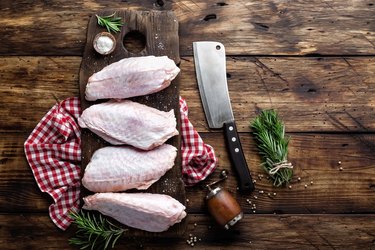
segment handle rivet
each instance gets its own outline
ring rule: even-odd
[[[239,152],[239,148],[235,148],[235,152],[238,153]]]
[[[229,126],[229,130],[232,131],[233,131],[234,127],[233,129],[233,126]]]
[[[235,142],[236,141],[236,137],[232,137],[232,142]]]

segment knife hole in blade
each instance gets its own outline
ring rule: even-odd
[[[138,31],[134,30],[129,32],[124,36],[123,43],[123,44],[126,50],[131,53],[138,53],[145,49],[146,45],[146,39],[145,35]]]
[[[220,50],[221,48],[220,44],[219,46],[218,44],[216,47],[217,50]]]

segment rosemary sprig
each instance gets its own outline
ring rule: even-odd
[[[120,27],[124,25],[123,24],[121,21],[121,17],[115,17],[115,13],[112,14],[107,16],[102,16],[96,15],[98,21],[98,25],[105,27],[108,31],[110,33],[111,31],[115,32],[115,33],[120,31]]]
[[[123,235],[126,230],[119,227],[115,225],[108,221],[99,214],[99,218],[93,214],[86,212],[86,213],[81,210],[79,213],[71,212],[70,215],[77,227],[76,236],[70,239],[69,238],[69,243],[80,247],[80,249],[107,249],[110,244],[113,249],[118,239]]]
[[[263,159],[262,165],[265,171],[269,174],[273,181],[273,186],[280,186],[289,182],[293,175],[293,166],[287,161],[289,138],[285,138],[285,127],[275,110],[263,110],[255,119],[250,126],[253,130],[258,146],[259,152]]]

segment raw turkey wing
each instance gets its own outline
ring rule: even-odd
[[[96,210],[103,214],[111,217],[123,224],[131,227],[140,229],[151,232],[159,232],[166,231],[171,226],[181,221],[186,215],[185,206],[170,196],[161,194],[139,193],[98,193],[84,198],[84,209],[92,210]]]
[[[127,144],[145,150],[149,150],[163,144],[167,140],[173,136],[178,134],[176,127],[176,120],[173,109],[168,112],[161,111],[151,107],[128,100],[120,100],[122,101],[111,100],[111,101],[99,104],[93,105],[86,109],[78,120],[79,125],[83,128],[88,128],[99,136],[113,145],[118,145]]]
[[[157,92],[169,86],[172,80],[176,77],[180,70],[175,64],[174,61],[165,56],[156,57],[154,56],[146,56],[144,57],[133,57],[120,60],[105,67],[100,71],[92,75],[88,80],[86,87],[85,96],[88,101],[94,101],[98,99],[116,98],[120,99],[150,94]]]
[[[90,162],[87,166],[81,183],[89,190],[93,192],[110,192],[123,191],[134,188],[142,190],[149,187],[174,166],[174,161],[177,154],[177,149],[173,146],[168,144],[164,144],[150,151],[140,150],[129,146],[115,147],[105,147],[95,151]]]

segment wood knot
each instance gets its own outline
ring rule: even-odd
[[[162,7],[163,7],[165,3],[164,2],[163,0],[156,0],[156,5]]]
[[[212,19],[216,19],[217,18],[216,14],[208,14],[210,15],[206,15],[203,19],[204,21],[208,21]]]
[[[265,24],[261,23],[260,23],[254,22],[256,23],[253,23],[255,27],[259,28],[259,29],[267,31],[268,29],[269,31],[269,26]]]

